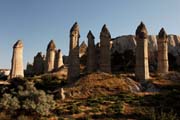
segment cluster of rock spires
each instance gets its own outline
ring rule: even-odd
[[[175,56],[180,56],[179,55],[179,49],[174,49],[172,44],[180,44],[180,39],[176,36],[169,35],[168,37],[163,27],[159,32],[158,36],[149,36],[147,30],[145,26],[142,22],[137,28],[134,36],[132,35],[119,37],[111,40],[111,35],[106,25],[103,26],[100,35],[100,43],[95,44],[95,38],[91,31],[87,34],[88,43],[88,47],[84,41],[79,47],[79,43],[80,33],[79,26],[76,22],[70,30],[70,40],[69,51],[68,62],[66,62],[68,67],[68,80],[70,81],[75,80],[79,77],[81,72],[80,70],[81,58],[86,55],[86,72],[91,73],[97,71],[105,72],[110,74],[112,72],[113,64],[117,62],[119,64],[125,64],[117,58],[121,58],[121,54],[128,50],[131,51],[131,54],[128,53],[129,56],[133,56],[134,58],[128,58],[133,60],[135,59],[135,63],[131,63],[127,62],[129,64],[133,64],[135,68],[135,72],[136,78],[140,80],[144,80],[149,79],[149,72],[152,68],[151,69],[151,64],[156,64],[157,68],[154,68],[160,73],[167,73],[169,70],[169,64],[168,57],[171,52]],[[63,58],[62,52],[59,48],[57,51],[55,43],[52,39],[48,44],[46,52],[46,56],[39,52],[37,54],[34,58],[34,60],[31,71],[33,71],[33,74],[36,75],[56,71],[64,65],[65,61]],[[14,45],[13,50],[12,65],[10,74],[10,78],[19,77],[24,77],[23,62],[23,46],[22,41],[18,40]],[[178,62],[178,57],[177,58],[177,63],[180,64],[180,57]],[[174,38],[176,37],[176,41]],[[178,47],[178,45],[175,46]]]
[[[51,40],[48,45],[46,53],[46,57],[45,55],[42,55],[42,52],[38,52],[34,59],[33,65],[29,64],[27,66],[28,74],[39,75],[44,73],[53,72],[51,71],[56,71],[63,66],[63,58],[62,53],[60,49],[56,50],[56,48],[55,44],[53,40]],[[19,40],[14,44],[13,49],[12,63],[10,73],[10,77],[11,79],[17,77],[24,77],[23,60],[23,44],[21,40]]]
[[[88,40],[87,59],[87,72],[90,73],[99,70],[102,72],[111,73],[111,50],[112,52],[111,44],[113,44],[111,41],[111,36],[109,31],[106,26],[105,24],[102,28],[100,35],[100,44],[95,45],[94,41],[95,37],[93,35],[91,31],[90,30],[87,36]],[[145,80],[149,79],[149,61],[148,56],[149,58],[148,52],[149,54],[148,47],[148,33],[146,28],[145,26],[141,21],[141,24],[137,27],[135,39],[136,43],[135,48],[136,59],[135,70],[135,75],[137,79],[141,80]],[[80,38],[79,32],[79,28],[76,22],[71,29],[70,34],[70,47],[69,58],[68,76],[68,80],[77,79],[80,75],[79,68],[80,70],[80,65],[79,60],[80,62],[79,53],[79,36]],[[168,72],[169,69],[168,62],[167,35],[164,29],[162,28],[158,36],[158,46],[160,47],[158,50],[158,72],[163,74]],[[120,60],[119,63],[121,62]]]

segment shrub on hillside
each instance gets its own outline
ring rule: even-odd
[[[47,92],[49,91],[53,91],[60,88],[61,87],[66,84],[64,79],[59,79],[57,76],[53,75],[44,75],[46,76],[42,76],[41,81],[37,81],[35,84],[35,85],[37,89],[41,89]]]
[[[28,115],[45,116],[46,116],[50,115],[51,111],[52,110],[54,109],[56,104],[54,100],[52,95],[49,95],[45,93],[45,92],[41,90],[37,90],[32,82],[25,82],[24,85],[18,86],[16,90],[12,89],[11,89],[9,93],[7,93],[3,94],[3,96],[0,101],[0,109],[8,113],[9,112],[13,113],[15,115],[23,114]]]

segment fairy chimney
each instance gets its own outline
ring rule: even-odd
[[[104,25],[101,31],[100,36],[100,66],[99,64],[100,68],[100,71],[110,73],[111,71],[111,59],[110,44],[111,36],[109,31],[106,26],[107,25]]]
[[[96,53],[96,49],[94,41],[95,38],[91,31],[90,30],[87,36],[88,40],[88,45],[87,60],[87,69],[88,73],[92,73],[92,72],[96,71],[97,67],[97,65],[96,60],[97,62],[96,56],[97,58]]]
[[[164,28],[162,28],[159,33],[158,36],[158,42],[157,40],[158,46],[158,73],[168,73],[169,68],[168,61],[168,46],[167,41],[168,41],[166,32],[165,32]]]
[[[56,46],[53,40],[51,40],[48,45],[47,48],[46,54],[45,69],[45,73],[50,72],[54,69],[55,54]]]
[[[23,44],[21,40],[19,40],[14,44],[13,49],[13,54],[11,64],[11,69],[10,76],[11,80],[13,78],[20,77],[24,77],[23,62]]]
[[[63,66],[64,65],[63,62],[63,57],[62,53],[60,49],[59,48],[56,52],[55,57],[54,69],[57,70]]]
[[[80,66],[79,51],[79,37],[80,39],[79,27],[77,23],[78,22],[75,22],[70,31],[70,43],[69,50],[68,65],[68,80],[70,81],[74,80],[79,77],[80,73]]]
[[[136,34],[137,47],[136,48],[136,63],[135,74],[136,78],[140,80],[141,81],[143,81],[149,79],[149,72],[148,57],[148,33],[146,28],[144,24],[145,23],[140,22],[142,23],[137,27]]]

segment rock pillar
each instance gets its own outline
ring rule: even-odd
[[[159,33],[158,38],[158,42],[157,40],[158,46],[158,73],[168,73],[169,68],[168,61],[168,46],[167,41],[168,43],[167,36],[167,35],[164,29],[165,28],[162,28]]]
[[[79,27],[77,23],[77,21],[72,27],[70,31],[70,43],[69,50],[68,65],[68,80],[70,81],[74,80],[79,77],[80,73],[80,66],[79,51],[79,37],[80,39]]]
[[[55,44],[53,40],[51,40],[48,45],[47,48],[46,54],[45,69],[45,73],[50,72],[53,70],[54,70],[54,66],[55,56],[55,52],[56,48]]]
[[[137,27],[136,34],[137,47],[136,48],[136,63],[135,74],[136,78],[140,80],[141,81],[149,79],[149,71],[148,56],[148,33],[146,28],[144,24],[141,21],[141,24]]]
[[[11,79],[17,77],[24,77],[23,62],[23,44],[21,40],[19,40],[14,44],[13,49],[13,54],[11,64],[11,68],[10,77]]]
[[[44,70],[44,62],[45,62],[43,57],[42,52],[38,52],[36,56],[34,57],[33,68],[34,72],[36,75],[43,74]]]
[[[63,58],[62,53],[60,49],[59,48],[56,52],[55,56],[55,60],[54,69],[57,70],[64,65],[63,62]]]
[[[109,31],[106,26],[107,25],[104,25],[101,31],[100,36],[100,71],[108,73],[112,72],[111,71],[111,57],[110,44],[111,36]]]
[[[87,36],[88,40],[88,45],[87,60],[87,69],[88,73],[92,73],[92,72],[96,71],[97,67],[97,62],[96,64],[97,58],[96,53],[96,49],[94,41],[95,37],[93,35],[91,31],[90,30]]]

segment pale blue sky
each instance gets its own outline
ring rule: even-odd
[[[121,35],[130,34],[134,34],[137,27],[141,20],[146,24],[149,34],[157,34],[162,26],[164,27],[169,34],[180,34],[180,0],[0,0],[0,68],[10,68],[11,59],[12,55],[12,46],[18,39],[22,39],[24,44],[24,64],[26,65],[27,62],[33,62],[33,58],[39,50],[45,53],[48,42],[52,39],[55,41],[57,48],[60,48],[64,54],[68,54],[69,46],[69,30],[76,20],[80,27],[80,32],[81,36],[80,41],[87,40],[86,36],[89,30],[93,30],[92,31],[96,38],[96,42],[100,41],[99,40],[99,33],[103,24],[107,24],[108,27],[111,33],[112,37],[116,37]]]

